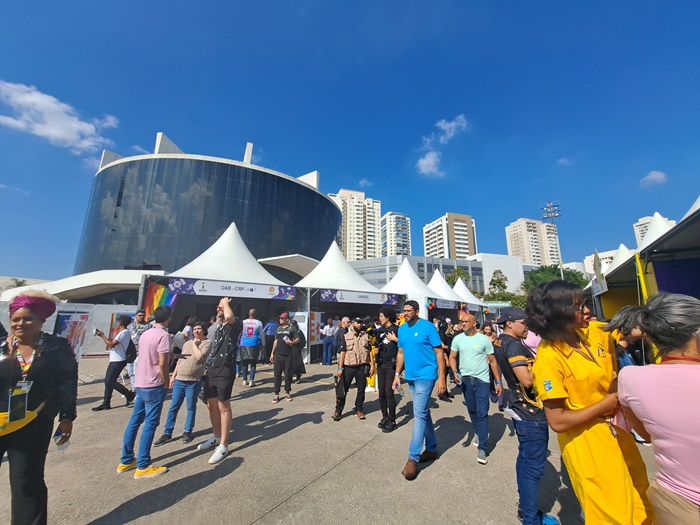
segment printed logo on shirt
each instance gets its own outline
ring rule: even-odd
[[[544,380],[544,385],[545,391],[550,391],[553,389],[551,380]]]

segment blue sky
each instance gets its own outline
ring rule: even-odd
[[[560,239],[565,261],[579,261],[593,251],[635,246],[632,223],[655,211],[678,221],[700,194],[700,4],[696,2],[474,2],[461,0],[385,2],[370,1],[160,2],[85,1],[45,2],[40,8],[16,1],[4,6],[0,27],[0,191],[7,224],[0,275],[55,279],[71,275],[97,160],[104,146],[125,156],[153,148],[156,132],[163,131],[186,152],[242,159],[246,141],[254,142],[258,164],[295,176],[319,169],[323,193],[356,188],[382,201],[382,210],[405,212],[412,218],[414,254],[422,254],[421,227],[448,211],[471,214],[476,220],[480,252],[506,253],[504,227],[519,217],[539,218],[541,204],[553,199],[561,204]]]

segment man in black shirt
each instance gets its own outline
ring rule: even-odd
[[[379,316],[380,324],[376,360],[378,364],[377,379],[379,394],[379,402],[383,417],[378,426],[386,433],[392,432],[396,427],[396,402],[394,392],[392,388],[398,351],[398,328],[395,324],[396,314],[392,307],[387,306],[380,309]]]
[[[509,388],[504,393],[504,400],[508,406],[506,412],[511,416],[519,441],[519,452],[516,463],[516,476],[519,494],[519,518],[524,525],[550,525],[560,523],[554,517],[542,513],[538,508],[538,482],[542,478],[547,455],[549,430],[542,403],[533,383],[532,366],[534,355],[523,343],[528,334],[524,310],[516,308],[504,308],[497,322],[502,326],[503,332],[494,343],[496,359]]]

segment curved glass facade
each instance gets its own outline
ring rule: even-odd
[[[297,181],[252,167],[201,159],[153,157],[122,161],[106,166],[95,177],[74,270],[76,274],[105,269],[139,268],[143,265],[159,265],[164,271],[174,271],[190,262],[212,245],[231,223],[235,222],[242,237],[255,257],[260,258],[298,253],[320,260],[336,236],[341,223],[341,211],[325,195]]]

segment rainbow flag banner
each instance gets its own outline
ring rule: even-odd
[[[174,310],[176,305],[178,294],[171,291],[166,286],[151,282],[148,284],[144,299],[144,303],[143,307],[146,312],[146,316],[148,317],[152,316],[155,309],[160,306],[169,306]]]

